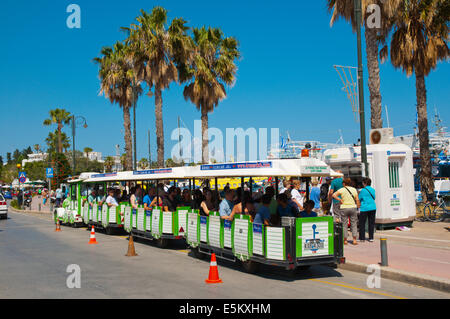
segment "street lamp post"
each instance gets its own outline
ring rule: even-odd
[[[20,186],[21,182],[20,184],[20,171],[21,165],[19,162],[16,166],[18,170],[18,175],[17,173],[18,178],[18,182],[19,188],[18,193],[18,197],[19,199],[20,189],[21,189]],[[22,208],[23,199],[23,195],[20,203],[18,202],[20,209]]]
[[[354,0],[354,11],[356,19],[357,39],[358,70],[358,80],[359,102],[360,128],[361,140],[361,158],[364,168],[364,173],[366,177],[370,174],[368,174],[367,151],[365,129],[365,120],[364,97],[363,75],[362,60],[361,37],[361,23],[362,17],[361,0]]]
[[[82,123],[84,128],[87,128],[87,124],[86,119],[82,116],[78,116],[72,115],[71,119],[72,123],[72,131],[73,151],[72,157],[73,163],[73,174],[74,176],[76,167],[75,152],[75,138],[76,128],[77,124],[81,125]]]

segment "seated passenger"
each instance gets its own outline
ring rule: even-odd
[[[204,216],[208,216],[210,212],[216,210],[215,203],[214,201],[213,203],[213,195],[212,191],[208,188],[205,188],[203,192],[204,199],[201,203],[200,208],[200,215]]]
[[[270,208],[269,206],[270,214],[272,215],[276,215],[277,211],[277,202],[275,198],[274,199],[275,191],[275,190],[273,186],[268,186],[265,190],[265,194],[269,195],[271,199]]]
[[[219,206],[219,213],[222,219],[228,219],[232,212],[232,210],[234,206],[233,201],[234,195],[234,191],[228,188],[225,192],[225,197],[222,201]]]
[[[163,210],[166,212],[175,212],[177,207],[178,202],[176,196],[177,198],[177,191],[175,186],[171,186],[168,191],[168,195],[163,198]]]
[[[147,211],[151,210],[153,200],[155,199],[155,194],[156,192],[154,187],[149,187],[147,193],[144,197],[143,199],[144,209]]]
[[[235,215],[236,214],[242,214],[251,216],[251,220],[252,222],[256,214],[255,205],[254,207],[254,202],[249,191],[244,191],[244,194],[242,200],[238,203],[235,204],[230,215],[227,219],[229,220],[233,220]],[[238,196],[239,201],[241,196]]]
[[[278,205],[277,208],[277,214],[281,217],[297,217],[299,213],[297,207],[298,206],[294,203],[289,201],[289,200],[287,195],[285,191],[284,193],[278,195],[277,198]]]
[[[98,194],[97,199],[98,206],[101,207],[103,204],[106,198],[105,198],[103,189],[101,189]]]
[[[259,224],[270,225],[270,215],[271,217],[270,210],[270,204],[272,199],[270,195],[266,194],[262,196],[262,204],[258,210],[255,217],[253,222]]]
[[[106,203],[108,207],[115,207],[119,206],[115,197],[114,198],[115,192],[115,190],[114,189],[110,189],[108,193],[108,197],[106,199],[105,203]]]
[[[96,198],[97,198],[95,189],[93,190],[92,190],[87,199],[88,204],[90,208],[92,208],[94,203],[96,202]]]
[[[311,200],[307,200],[304,205],[305,210],[299,213],[301,218],[312,217],[317,217],[317,213],[313,211],[315,204],[315,202]]]
[[[122,195],[120,199],[120,202],[127,202],[129,201],[129,197],[127,191],[128,190],[123,190]]]
[[[191,206],[192,209],[198,209],[199,211],[202,201],[203,203],[204,197],[202,191],[199,189],[195,189],[193,192],[193,198]]]
[[[179,206],[182,207],[191,207],[192,203],[191,193],[189,189],[184,189],[182,193],[182,197],[180,203],[179,201]]]

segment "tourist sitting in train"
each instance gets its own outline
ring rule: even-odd
[[[216,204],[213,199],[213,195],[212,191],[208,188],[204,188],[203,190],[203,194],[204,200],[201,202],[200,207],[200,215],[204,216],[208,216],[211,211],[215,211],[216,209],[215,204]]]
[[[147,211],[152,210],[150,209],[154,206],[151,205],[156,196],[155,197],[156,192],[155,188],[151,186],[148,189],[147,194],[144,196],[143,201],[144,209]],[[155,203],[156,205],[156,200]]]
[[[300,211],[300,217],[303,218],[312,217],[316,217],[318,216],[316,212],[313,211],[315,204],[315,202],[311,200],[307,200],[304,205],[304,209],[301,213]]]
[[[292,199],[292,200],[297,206],[300,212],[301,211],[304,209],[303,206],[304,197],[302,196],[300,192],[301,182],[298,180],[293,180],[292,185],[293,183],[293,187],[291,191]]]
[[[233,190],[229,188],[227,188],[224,195],[225,198],[222,200],[219,206],[219,213],[222,219],[229,219],[227,218],[231,215],[234,205],[233,200],[235,195]]]
[[[212,201],[214,204],[216,212],[217,211],[218,211],[219,204],[221,200],[220,194],[218,190],[214,189],[216,190],[212,190]]]
[[[190,190],[188,189],[184,189],[182,192],[181,200],[179,203],[179,207],[191,207],[192,203],[192,199]]]
[[[176,186],[176,197],[178,204],[182,201],[182,192],[180,187]]]
[[[166,195],[163,199],[163,210],[166,212],[175,212],[178,205],[177,198],[176,199],[177,193],[177,191],[175,186],[173,186],[169,188],[167,196]]]
[[[277,215],[280,217],[297,217],[299,213],[297,206],[295,203],[289,200],[288,195],[289,191],[285,191],[277,196],[277,204],[278,202],[277,211]]]
[[[139,202],[139,198],[141,194],[142,190],[143,189],[139,186],[135,186],[131,188],[130,193],[130,204],[133,210],[137,210],[138,208]]]
[[[277,211],[277,207],[278,205],[276,199],[274,198],[275,194],[275,190],[273,186],[268,186],[265,190],[265,194],[267,194],[271,199],[269,210],[271,215],[276,215]]]
[[[203,194],[200,189],[195,189],[193,192],[193,198],[191,206],[192,209],[200,209],[201,203],[203,202],[204,198]]]
[[[121,190],[117,188],[118,189],[115,189],[114,197],[116,200],[118,204],[120,202],[121,194]]]
[[[238,200],[240,200],[240,202],[235,204],[232,210],[232,213],[226,218],[224,219],[227,219],[231,221],[233,220],[235,215],[238,214],[250,215],[252,222],[256,214],[255,205],[254,207],[254,202],[249,191],[244,191],[243,197],[239,196],[238,195]]]
[[[270,210],[270,206],[272,199],[270,195],[266,194],[262,196],[261,201],[262,205],[259,208],[253,221],[254,223],[266,225],[266,226],[270,225],[270,215],[271,217]]]
[[[102,190],[101,188],[98,193],[97,200],[98,206],[102,206],[106,199],[104,192],[103,188]]]
[[[129,197],[127,191],[128,190],[123,190],[122,195],[120,199],[120,202],[127,202],[129,201]]]
[[[88,204],[90,208],[92,208],[97,199],[96,192],[96,190],[95,189],[91,191],[87,199]]]
[[[108,190],[108,195],[105,202],[106,203],[108,207],[115,207],[119,206],[119,205],[114,195],[115,195],[115,190],[112,188]]]

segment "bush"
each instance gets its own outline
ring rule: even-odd
[[[10,206],[16,209],[20,209],[19,204],[17,198],[16,200],[12,200],[10,203]]]

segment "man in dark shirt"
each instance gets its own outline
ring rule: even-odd
[[[175,212],[178,204],[177,197],[177,191],[175,186],[173,186],[169,188],[167,196],[164,196],[163,201],[163,205],[164,211],[169,212]]]

